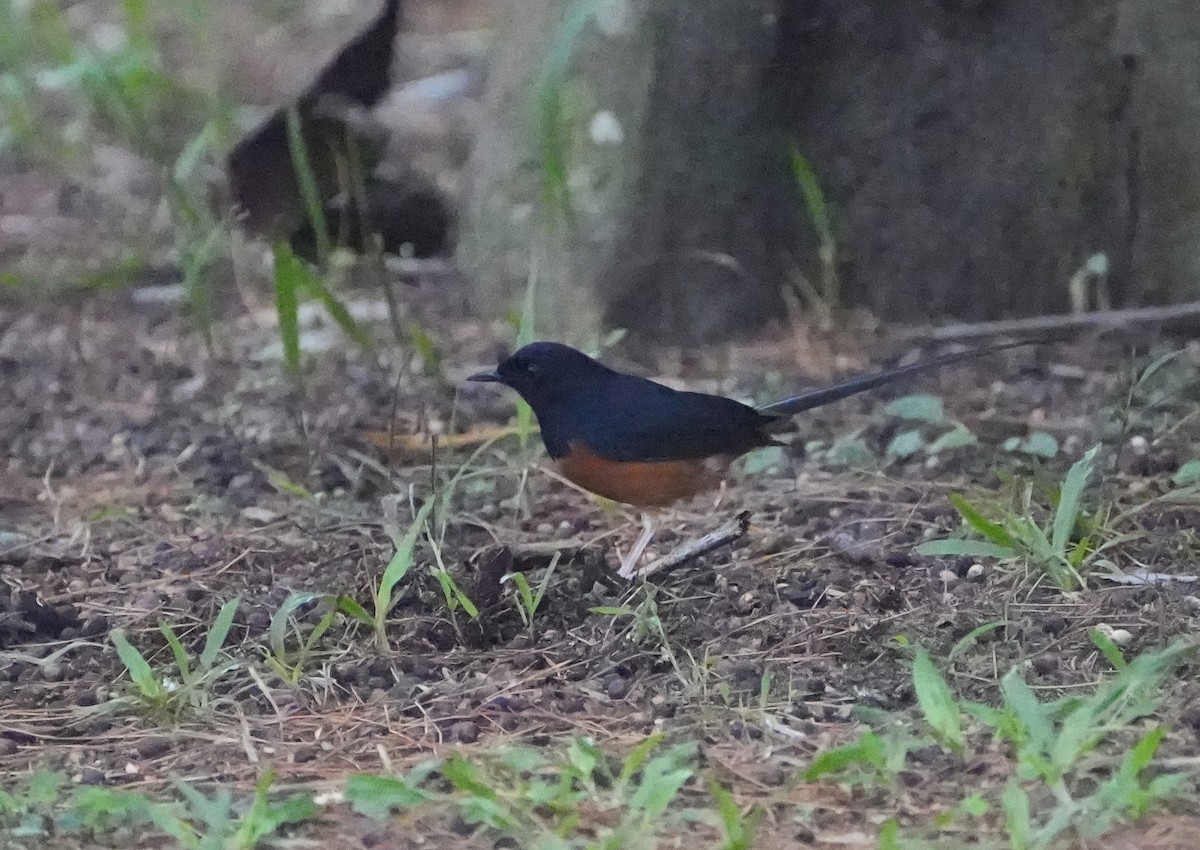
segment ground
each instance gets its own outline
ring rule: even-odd
[[[205,335],[176,284],[208,232],[187,232],[164,209],[161,175],[187,172],[165,133],[59,132],[98,104],[61,95],[33,113],[23,147],[0,160],[0,674],[0,847],[187,847],[636,847],[1125,848],[1190,850],[1200,845],[1200,687],[1193,658],[1200,507],[1200,354],[1195,343],[1137,333],[1016,349],[803,416],[781,446],[747,456],[721,489],[669,513],[647,559],[663,556],[747,512],[745,535],[644,583],[616,579],[617,556],[637,535],[637,516],[571,488],[554,474],[510,393],[463,381],[513,343],[514,329],[471,313],[472,289],[454,273],[400,287],[399,342],[377,291],[342,280],[332,289],[368,327],[377,350],[359,350],[310,303],[302,307],[304,368],[289,376],[261,244],[225,239],[238,273],[217,266],[214,318]],[[767,402],[839,376],[934,352],[848,313],[828,332],[786,323],[753,341],[685,351],[614,346],[605,361],[679,386]],[[319,66],[357,19],[345,3],[262,9],[238,0],[212,19],[224,57],[182,38],[163,42],[164,68],[222,66],[239,102],[273,103]],[[484,88],[470,85],[450,103],[400,92],[380,109],[397,133],[399,153],[457,196]],[[414,29],[398,43],[406,80],[474,64],[488,51],[491,3],[413,3]],[[65,6],[81,46],[112,41],[115,3]],[[8,40],[28,72],[64,63]],[[1045,568],[1077,566],[1085,586],[1057,588]],[[922,554],[917,546],[966,536],[948,547],[991,556]],[[29,73],[32,94],[63,76]],[[1120,584],[1141,570],[1165,581]],[[162,7],[169,34],[185,18]],[[131,24],[142,4],[119,4]]]
[[[750,456],[726,487],[679,509],[654,544],[653,556],[749,510],[750,531],[730,546],[632,587],[615,580],[613,547],[625,548],[636,534],[634,516],[576,491],[550,473],[533,434],[526,447],[512,429],[514,400],[494,387],[463,384],[467,373],[493,362],[505,331],[450,315],[453,293],[410,292],[411,307],[440,346],[436,366],[390,345],[375,357],[341,344],[309,358],[300,381],[280,365],[270,311],[234,311],[219,324],[213,351],[173,306],[135,301],[131,292],[55,306],[12,300],[0,308],[0,443],[7,448],[0,491],[0,771],[8,777],[59,770],[71,782],[170,795],[178,778],[206,790],[251,792],[269,765],[278,790],[339,794],[356,771],[380,776],[460,752],[498,787],[515,782],[493,762],[506,747],[527,744],[556,764],[579,736],[617,759],[654,733],[695,773],[664,816],[661,846],[875,846],[894,817],[902,835],[937,837],[941,847],[992,846],[1005,829],[995,801],[1014,772],[1013,747],[969,721],[965,756],[936,744],[917,709],[914,647],[924,647],[958,699],[997,704],[1000,680],[1015,666],[1041,698],[1087,693],[1115,679],[1090,632],[1102,623],[1127,659],[1192,633],[1200,604],[1185,580],[1138,586],[1104,582],[1098,565],[1084,589],[1065,593],[1010,561],[918,555],[920,542],[953,534],[960,527],[947,495],[966,492],[977,505],[1009,504],[1029,481],[1034,489],[1030,514],[1039,521],[1070,464],[1095,443],[1105,443],[1083,503],[1094,545],[1111,540],[1112,563],[1181,577],[1195,573],[1200,502],[1169,479],[1195,451],[1193,347],[1133,387],[1137,370],[1173,348],[1168,340],[1131,355],[1120,343],[1089,342],[1002,354],[804,417],[784,451]],[[663,381],[765,401],[814,382],[796,337],[782,332],[751,345],[613,361]],[[284,832],[325,846],[514,846],[503,828],[475,827],[461,808],[435,804],[380,821],[334,801]],[[1134,712],[1089,755],[1071,787],[1077,795],[1107,777],[1138,738],[1160,722],[1168,729],[1152,772],[1195,772],[1200,686],[1185,655],[1158,686],[1144,717]],[[979,443],[906,460],[884,455],[908,423],[884,412],[887,401],[920,390],[943,399],[946,414],[977,435]],[[912,737],[906,758],[869,782],[848,769],[806,782],[815,757],[839,745],[856,742],[871,718]],[[418,536],[381,639],[335,607],[339,596],[367,609],[397,541],[437,486],[436,513]],[[1061,847],[1195,847],[1200,820],[1193,788],[1115,838]],[[744,812],[761,812],[753,845],[733,844],[709,819],[687,819],[684,807],[715,811],[704,777],[725,785]],[[160,622],[176,634],[194,667],[223,604],[239,599],[212,674],[189,684],[174,659]],[[156,701],[132,684],[110,635],[118,631],[178,690]],[[867,368],[882,351],[912,355],[880,336],[868,351],[845,340],[809,337],[836,368]],[[1056,436],[1060,449],[1049,459],[1003,450],[1003,441],[1035,431]],[[127,833],[86,837],[59,824],[54,846],[129,846]],[[991,813],[938,820],[976,789],[993,801]],[[602,806],[580,810],[581,829],[602,837],[616,816]],[[843,466],[828,447],[858,433],[863,457]],[[1044,787],[1027,783],[1036,823],[1054,806]],[[546,593],[534,613],[511,573]],[[304,656],[288,615],[304,635],[328,625]]]

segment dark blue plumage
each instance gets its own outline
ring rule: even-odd
[[[601,458],[621,462],[696,460],[720,456],[736,456],[772,442],[770,434],[779,419],[885,385],[898,379],[1027,342],[1011,343],[980,350],[960,352],[858,378],[790,398],[756,409],[725,397],[675,390],[644,378],[617,372],[575,349],[554,342],[535,342],[520,349],[500,364],[495,372],[472,376],[471,380],[503,383],[516,391],[530,404],[540,424],[543,440],[551,457],[560,460],[576,448],[585,448]]]

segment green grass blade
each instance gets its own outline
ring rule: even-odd
[[[838,773],[855,764],[865,764],[882,770],[885,765],[887,756],[885,745],[880,737],[875,732],[868,730],[863,733],[857,741],[821,752],[803,774],[803,779],[808,782],[813,782],[830,773]]]
[[[392,605],[394,588],[403,580],[413,565],[414,552],[417,538],[422,532],[434,504],[435,499],[429,498],[422,504],[409,527],[401,538],[394,540],[395,550],[381,578],[379,590],[377,595],[374,621],[377,628],[382,630],[382,625]]]
[[[512,580],[517,589],[521,605],[525,614],[531,623],[534,613],[534,601],[532,588],[525,576],[520,572],[514,572],[512,575]]]
[[[536,122],[543,187],[543,197],[549,208],[558,210],[569,224],[573,219],[573,208],[569,183],[569,156],[570,132],[565,113],[565,92],[569,67],[580,38],[596,12],[596,0],[574,0],[568,8],[562,24],[557,28],[536,83]]]
[[[1030,850],[1032,838],[1032,825],[1029,798],[1015,779],[1011,779],[1001,797],[1001,805],[1005,815],[1005,825],[1009,838],[1011,850]]]
[[[119,657],[126,669],[132,681],[142,694],[146,696],[158,695],[162,693],[162,687],[146,659],[129,641],[123,629],[113,629],[110,635]]]
[[[953,493],[948,496],[948,500],[968,525],[988,540],[998,545],[1015,549],[1017,545],[1011,534],[1001,524],[991,521],[986,517],[973,505],[960,494]]]
[[[648,737],[634,747],[624,761],[617,782],[618,786],[625,786],[648,759],[650,754],[663,740],[663,734],[655,734]]]
[[[1000,559],[1009,559],[1018,557],[1019,553],[1016,549],[985,541],[956,539],[946,539],[929,541],[919,544],[915,549],[918,555],[933,557],[957,556],[968,557],[988,557]]]
[[[211,669],[230,632],[237,610],[240,604],[240,596],[236,596],[223,604],[207,636],[206,641],[199,660],[199,670],[205,672]]]
[[[1050,544],[1054,552],[1064,554],[1079,515],[1083,492],[1094,468],[1095,459],[1100,447],[1095,445],[1078,461],[1072,465],[1065,478],[1061,488],[1059,502],[1054,519]]]
[[[1021,676],[1018,669],[1014,667],[1001,679],[1001,691],[1006,709],[1010,712],[1019,725],[1019,729],[1013,731],[1024,740],[1012,741],[1019,746],[1026,742],[1039,751],[1049,747],[1054,737],[1050,708],[1042,704]]]
[[[336,600],[336,607],[339,612],[353,620],[363,625],[370,626],[374,626],[374,620],[370,613],[358,602],[350,596],[343,595],[339,595]]]
[[[918,702],[927,722],[944,745],[957,752],[965,750],[966,741],[961,722],[961,711],[948,685],[924,649],[918,647],[914,661],[912,675]]]
[[[1107,635],[1097,629],[1091,629],[1090,636],[1093,642],[1117,672],[1125,670],[1129,665],[1118,647]]]
[[[186,682],[191,678],[190,659],[187,652],[183,646],[175,632],[166,621],[160,621],[159,627],[160,631],[164,636],[172,653],[182,681]]]
[[[285,642],[289,620],[297,609],[320,598],[320,594],[308,592],[299,592],[289,595],[271,617],[268,632],[268,644],[273,655],[280,660],[286,658],[286,649]]]
[[[301,280],[306,291],[318,300],[340,328],[358,345],[367,352],[375,352],[375,343],[362,325],[357,322],[346,307],[334,294],[319,275],[301,263],[300,266],[302,270]]]
[[[294,170],[305,206],[307,217],[316,237],[316,246],[320,263],[323,267],[331,249],[328,228],[321,195],[312,166],[307,145],[304,138],[302,123],[297,106],[289,107],[286,114],[288,145]]]
[[[302,276],[305,271],[302,261],[292,253],[290,246],[282,242],[275,245],[274,252],[274,273],[276,304],[280,337],[283,348],[285,366],[295,376],[300,375],[300,337],[298,307],[299,303],[299,291],[302,285]]]
[[[801,191],[810,220],[822,244],[834,242],[833,226],[823,191],[812,165],[793,141],[790,146],[790,158],[793,176]]]
[[[957,657],[976,645],[980,637],[1006,625],[1004,622],[990,622],[976,627],[966,635],[955,643],[947,657],[947,664],[953,662]]]

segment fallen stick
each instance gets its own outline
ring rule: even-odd
[[[1104,329],[1119,329],[1148,324],[1177,325],[1192,329],[1200,327],[1200,300],[1177,305],[1098,311],[1075,314],[1052,315],[974,323],[961,323],[935,327],[919,327],[899,332],[899,339],[907,341],[952,341],[1000,335],[1021,335],[1052,331],[1067,331],[1091,328]]]
[[[716,530],[699,538],[680,545],[667,555],[650,563],[636,571],[634,577],[644,579],[655,573],[675,569],[713,551],[728,545],[741,538],[748,532],[751,515],[749,511],[743,511]]]

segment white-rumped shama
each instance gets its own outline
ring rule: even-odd
[[[554,342],[536,342],[526,345],[499,364],[495,371],[471,375],[469,381],[502,383],[522,395],[537,417],[546,449],[564,477],[592,493],[644,509],[664,507],[719,484],[732,461],[748,451],[775,443],[772,434],[784,418],[933,369],[1032,342],[1024,341],[959,352],[859,377],[756,408],[722,396],[676,390],[641,377],[615,371],[576,349]],[[644,514],[645,531],[629,555],[622,560],[621,575],[632,578],[634,566],[653,533],[653,519]]]

